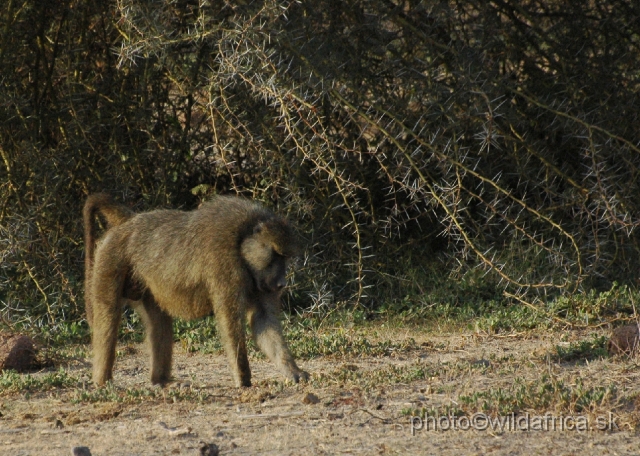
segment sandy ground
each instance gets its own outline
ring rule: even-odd
[[[121,350],[116,367],[113,397],[96,400],[96,389],[90,385],[90,364],[86,358],[71,360],[64,368],[79,381],[76,387],[21,393],[2,392],[0,399],[0,455],[70,455],[74,446],[89,446],[92,455],[200,455],[204,444],[216,444],[222,454],[238,455],[365,454],[529,454],[533,455],[640,454],[640,440],[636,430],[639,402],[603,409],[588,417],[590,430],[578,432],[575,420],[565,424],[572,429],[559,430],[567,411],[547,410],[546,426],[527,430],[515,429],[521,423],[508,423],[506,429],[482,429],[482,420],[471,423],[472,415],[455,422],[443,420],[438,425],[457,429],[424,429],[425,422],[409,416],[407,410],[456,404],[460,393],[507,385],[516,377],[534,379],[546,371],[568,381],[576,374],[600,383],[614,382],[627,399],[640,391],[640,371],[637,361],[609,357],[586,363],[545,364],[543,354],[553,350],[559,339],[559,334],[517,335],[513,337],[483,337],[461,334],[432,337],[406,332],[388,337],[414,337],[418,348],[378,357],[323,357],[299,362],[303,368],[312,373],[312,381],[303,385],[286,384],[266,359],[251,359],[254,387],[234,389],[224,355],[187,354],[178,347],[174,362],[174,383],[164,389],[150,387],[147,380],[148,358],[142,345]],[[405,382],[392,372],[408,368],[432,368],[438,375]],[[136,398],[125,391],[139,392]],[[42,372],[30,374],[35,377],[47,374]],[[542,412],[531,411],[532,417]]]

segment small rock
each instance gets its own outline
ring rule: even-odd
[[[77,447],[73,447],[71,452],[73,456],[91,456],[91,453],[89,448],[84,446],[75,446]]]
[[[219,449],[217,445],[213,443],[209,443],[201,442],[201,446],[199,450],[199,454],[202,456],[218,456],[219,454]]]
[[[316,404],[320,402],[319,398],[314,394],[312,393],[308,393],[303,397],[302,402],[305,404]]]
[[[473,362],[472,365],[476,366],[485,367],[489,367],[491,366],[491,362],[489,360],[483,359],[478,359]]]
[[[54,425],[55,428],[60,429],[64,428],[64,425],[60,419],[56,419]]]
[[[623,354],[632,355],[637,351],[640,341],[640,323],[634,323],[632,324],[619,327],[614,330],[607,346],[608,353],[611,355]]]
[[[0,334],[0,371],[7,369],[14,369],[19,372],[27,370],[32,367],[36,350],[33,340],[27,336],[23,335]]]
[[[171,435],[173,436],[180,437],[189,435],[192,431],[192,427],[171,427],[166,424],[167,423],[161,422],[157,422],[158,425],[165,430]]]

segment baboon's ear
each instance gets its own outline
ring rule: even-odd
[[[254,235],[257,234],[261,233],[264,227],[264,222],[259,222],[254,226],[253,233]]]

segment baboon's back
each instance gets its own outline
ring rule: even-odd
[[[251,235],[256,225],[274,218],[274,214],[256,203],[236,197],[218,197],[193,211],[159,210],[138,214],[116,229],[124,230],[129,233],[126,248],[132,267],[133,276],[147,287],[161,307],[171,315],[186,318],[198,318],[211,312],[210,295],[214,293],[238,292],[242,284],[247,282],[247,272],[241,257],[240,244],[244,238]]]

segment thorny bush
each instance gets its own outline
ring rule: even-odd
[[[87,193],[107,190],[141,210],[162,206],[192,208],[210,194],[232,192],[259,199],[296,221],[309,244],[308,254],[298,265],[291,303],[313,311],[343,299],[373,307],[382,300],[421,295],[428,283],[420,283],[435,260],[444,279],[457,279],[479,267],[498,292],[529,302],[590,287],[608,287],[612,280],[634,281],[638,268],[640,98],[640,4],[633,0],[565,2],[559,0],[493,1],[346,0],[236,2],[123,0],[105,2],[9,0],[0,5],[0,85],[0,234],[0,309],[6,323],[51,324],[82,317],[82,253],[80,208]]]

